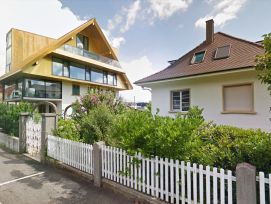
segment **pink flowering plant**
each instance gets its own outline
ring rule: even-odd
[[[60,117],[59,116],[58,123],[58,131],[55,131],[54,129],[54,135],[55,135],[59,137],[71,140],[80,142],[81,141],[80,137],[80,133],[81,127],[79,123],[72,119],[67,119],[65,120]]]
[[[123,102],[121,97],[115,98],[115,95],[113,91],[102,91],[98,89],[91,89],[89,86],[87,93],[75,101],[73,108],[75,113],[73,113],[71,117],[78,121],[81,119],[83,115],[87,115],[91,112],[90,111],[98,107],[104,107],[108,109],[112,114],[118,115],[124,112],[125,108],[126,108]]]

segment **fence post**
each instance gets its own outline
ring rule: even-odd
[[[26,123],[27,117],[31,116],[30,115],[30,113],[19,113],[19,153],[25,153],[26,151]]]
[[[46,158],[47,140],[48,135],[53,135],[53,129],[57,128],[56,127],[56,123],[58,119],[57,118],[57,114],[55,113],[41,113],[40,115],[42,116],[42,120],[41,131],[42,129],[41,136],[41,153],[40,151],[41,157],[41,162],[44,163],[45,163]]]
[[[242,164],[238,164],[236,168],[236,194],[237,204],[255,204],[257,203],[256,198],[256,167],[251,165],[247,163],[240,163]]]
[[[93,144],[93,151],[94,167],[94,185],[100,187],[101,187],[102,173],[102,164],[101,149],[105,144],[105,143],[101,141]]]

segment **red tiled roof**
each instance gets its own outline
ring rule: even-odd
[[[254,65],[255,55],[259,54],[260,55],[264,55],[264,49],[263,45],[245,40],[231,36],[227,34],[220,32],[214,33],[214,42],[207,46],[205,41],[189,52],[177,60],[174,64],[170,65],[165,69],[161,71],[149,76],[135,82],[135,84],[140,83],[153,81],[157,81],[165,79],[175,78],[208,73],[221,71],[241,68],[250,67]],[[231,46],[229,58],[214,60],[215,53],[217,48],[223,46],[231,44]],[[203,62],[196,64],[190,64],[195,52],[207,50]]]

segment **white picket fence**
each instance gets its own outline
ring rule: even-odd
[[[208,165],[204,170],[202,165],[193,164],[192,167],[189,162],[185,162],[171,159],[154,157],[154,158],[143,158],[140,153],[135,153],[134,157],[129,155],[123,150],[115,147],[103,146],[101,151],[102,155],[102,177],[112,180],[121,184],[171,203],[184,203],[193,204],[197,203],[202,204],[212,204],[232,204],[234,199],[233,185],[236,181],[236,177],[232,175],[232,171],[228,170],[226,174],[224,169],[217,170],[217,168],[211,169]],[[81,143],[49,135],[48,140],[47,155],[66,164],[83,171],[93,174],[93,146],[88,144]],[[264,172],[260,172],[256,179],[259,184],[258,193],[259,191],[260,204],[271,203],[271,174],[269,174],[269,178],[265,178]]]
[[[271,174],[269,174],[269,178],[265,178],[264,173],[265,172],[259,172],[259,176],[256,177],[256,181],[260,182],[259,183],[259,192],[260,200],[260,204],[264,204],[269,203],[271,204],[271,187],[270,189],[271,185]],[[266,201],[266,187],[269,186],[269,201],[270,202]]]
[[[54,136],[48,135],[48,140],[47,155],[68,165],[88,173],[93,174],[93,146],[88,144],[73,141]]]
[[[204,171],[202,164],[198,168],[196,164],[191,165],[188,161],[185,166],[185,162],[173,161],[173,159],[168,160],[167,158],[164,159],[156,157],[152,159],[142,157],[140,153],[130,156],[126,154],[126,152],[121,149],[104,146],[102,148],[102,175],[106,178],[117,182],[161,199],[171,203],[180,203],[180,201],[184,201],[190,204],[191,203],[209,204],[214,203],[226,204],[225,194],[227,191],[227,203],[232,204],[233,202],[232,184],[236,181],[236,177],[232,176],[232,172],[228,170],[226,175],[224,169],[220,169],[220,172],[217,172],[217,168],[213,168],[213,172],[208,165]],[[213,192],[211,192],[211,180],[213,184],[212,186]]]

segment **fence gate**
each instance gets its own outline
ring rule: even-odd
[[[40,158],[41,146],[41,120],[37,123],[34,121],[32,117],[30,117],[27,119],[26,126],[26,152],[32,156],[39,156]]]

